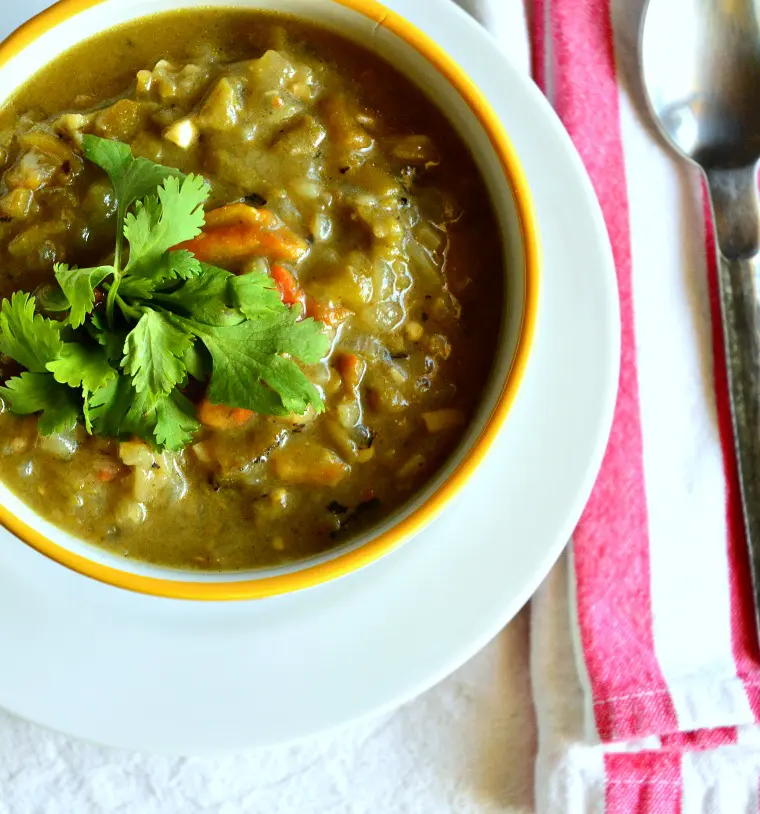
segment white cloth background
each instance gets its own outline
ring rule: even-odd
[[[529,625],[525,611],[487,649],[445,682],[392,714],[292,746],[268,749],[212,760],[161,758],[99,747],[42,729],[0,711],[0,814],[223,814],[523,814],[533,812],[533,777],[536,741],[529,673]],[[512,58],[528,67],[528,44],[522,0],[462,0],[462,4],[494,32]],[[50,4],[50,0],[0,0],[0,36]],[[430,0],[431,9],[446,0]]]

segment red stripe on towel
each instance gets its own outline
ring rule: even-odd
[[[605,754],[606,793],[605,798],[605,814],[680,814],[683,794],[683,783],[680,754],[671,752],[642,752],[636,754],[628,753]]]
[[[632,296],[632,264],[628,203],[610,5],[610,0],[552,0],[547,36],[552,36],[554,104],[583,159],[599,199],[612,243],[621,301],[622,345],[620,389],[609,446],[597,484],[574,538],[578,615],[583,647],[595,705],[596,722],[601,738],[607,741],[678,730],[673,704],[656,656],[653,640],[647,507],[645,495]],[[533,17],[540,30],[542,14],[537,10]]]
[[[733,727],[724,727],[706,730],[708,729],[689,732],[680,732],[662,736],[661,741],[663,748],[680,752],[691,751],[703,751],[725,746],[736,745],[738,738],[737,728]]]

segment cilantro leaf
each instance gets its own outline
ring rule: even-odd
[[[133,435],[146,440],[152,440],[155,426],[155,407],[147,393],[138,394],[129,378],[120,374],[104,386],[87,397],[85,411],[89,415],[94,432],[104,437],[118,438]]]
[[[154,434],[157,419],[156,402],[146,393],[138,393],[133,389],[135,385],[131,384],[132,396],[127,410],[121,421],[118,436],[136,436],[155,443]]]
[[[101,436],[106,437],[118,438],[121,433],[121,427],[127,412],[134,401],[137,395],[129,378],[119,375],[102,387],[87,395],[85,399],[85,415],[88,415],[94,432]],[[144,437],[141,433],[137,433],[140,437]]]
[[[193,434],[199,430],[199,424],[195,419],[193,405],[177,391],[151,402],[146,395],[137,393],[130,379],[125,376],[119,376],[88,397],[85,412],[89,414],[93,429],[98,435],[109,437],[136,436],[159,446],[178,451],[192,440]]]
[[[161,262],[163,255],[177,245],[193,238],[200,234],[205,218],[203,206],[210,194],[210,188],[202,176],[190,175],[182,183],[176,178],[167,178],[162,186],[158,188],[157,195],[151,195],[136,204],[135,212],[126,216],[124,224],[124,234],[130,245],[130,258],[125,271],[126,275],[140,276],[155,279],[156,269],[163,270]],[[186,267],[181,265],[181,270],[186,271]]]
[[[162,264],[165,268],[163,280],[167,280],[177,278],[185,280],[196,277],[201,274],[202,270],[201,264],[190,251],[187,250],[169,251],[162,259]]]
[[[150,277],[128,276],[122,282],[120,288],[120,294],[125,297],[134,297],[142,299],[150,299],[158,285],[169,280],[181,279],[185,280],[196,277],[202,273],[201,263],[188,250],[168,251],[155,264],[152,268]]]
[[[79,418],[81,406],[81,400],[75,391],[60,383],[49,373],[27,372],[7,381],[5,386],[0,387],[0,395],[7,401],[12,412],[21,415],[41,413],[38,424],[39,432],[44,435],[73,430]]]
[[[171,308],[191,317],[199,322],[209,325],[236,325],[244,321],[244,316],[233,304],[234,295],[229,286],[234,279],[234,275],[217,267],[201,264],[202,275],[190,279],[173,292],[155,297]]]
[[[87,159],[104,169],[112,180],[119,180],[124,176],[134,159],[131,148],[126,144],[90,135],[85,135],[82,141],[84,153]]]
[[[83,138],[83,148],[86,158],[106,171],[112,182],[118,204],[119,212],[118,222],[120,223],[129,207],[137,200],[155,192],[156,188],[169,178],[184,179],[184,174],[173,168],[162,166],[144,158],[134,158],[130,145],[86,134]]]
[[[153,398],[167,394],[185,377],[187,370],[182,358],[192,344],[192,337],[172,322],[163,314],[157,311],[145,309],[137,325],[127,336],[122,363],[122,368],[133,377],[133,383],[137,393],[146,393]]]
[[[255,272],[238,276],[212,265],[201,263],[201,274],[187,281],[173,292],[161,294],[156,297],[173,310],[178,309],[183,315],[187,315],[204,324],[215,326],[228,326],[240,324],[244,319],[285,313],[287,309],[269,276]]]
[[[53,374],[56,381],[74,388],[82,387],[85,391],[92,392],[101,388],[117,375],[117,371],[109,364],[108,357],[103,349],[74,343],[65,343],[58,359],[48,363],[47,368]]]
[[[87,269],[71,268],[65,264],[59,263],[54,266],[56,278],[69,303],[71,309],[69,319],[70,324],[75,328],[80,326],[84,323],[86,315],[93,311],[95,300],[95,288],[103,282],[108,275],[115,273],[112,266],[103,266]]]
[[[205,347],[199,343],[195,343],[189,347],[183,357],[183,361],[187,370],[188,374],[198,381],[205,381],[208,377],[211,371],[211,361]]]
[[[133,298],[141,300],[151,300],[156,289],[157,282],[153,279],[140,277],[128,277],[121,281],[118,289],[120,296],[127,298]]]
[[[232,302],[246,317],[255,318],[265,314],[281,312],[286,308],[282,301],[273,281],[268,275],[257,272],[251,272],[247,274],[232,277],[229,284],[232,292]]]
[[[326,356],[330,347],[330,340],[324,332],[324,325],[312,318],[300,319],[302,307],[296,304],[274,319],[268,320],[270,341],[278,348],[280,353],[286,353],[307,364],[317,364]],[[256,326],[263,320],[256,320],[252,324]]]
[[[35,291],[34,296],[39,310],[50,312],[59,312],[68,311],[71,306],[67,298],[61,289],[59,285],[51,283],[40,285]]]
[[[155,441],[162,447],[172,450],[180,450],[190,442],[196,432],[200,429],[200,425],[195,418],[195,409],[193,404],[179,392],[175,391],[171,396],[160,400],[155,404],[156,420],[154,432]]]
[[[54,269],[57,286],[41,289],[41,306],[52,311],[70,311],[66,322],[53,321],[35,313],[36,298],[18,292],[0,306],[0,350],[29,370],[0,388],[11,410],[20,414],[40,413],[41,433],[72,426],[83,416],[87,430],[108,437],[137,436],[163,448],[181,449],[199,428],[194,407],[179,390],[190,376],[209,383],[208,396],[213,402],[275,415],[305,412],[308,407],[325,410],[319,390],[311,383],[297,362],[313,364],[327,353],[330,344],[321,324],[301,318],[301,308],[286,308],[268,275],[257,271],[241,277],[198,261],[190,251],[173,248],[198,236],[205,221],[204,205],[210,193],[206,180],[134,157],[128,145],[85,135],[85,155],[110,175],[118,203],[114,265],[80,269],[57,263]],[[102,284],[107,292],[105,314],[94,311],[96,288]],[[129,241],[129,260],[123,265],[125,241]]]
[[[119,364],[123,356],[123,351],[128,331],[116,329],[111,330],[108,326],[107,320],[104,315],[97,313],[93,313],[90,318],[85,324],[85,328],[90,337],[102,347],[103,347],[107,358],[111,361]]]
[[[270,415],[303,414],[310,405],[321,413],[325,406],[318,390],[293,360],[279,355],[287,352],[305,362],[317,362],[325,355],[329,347],[329,341],[319,325],[312,320],[296,321],[297,313],[287,310],[283,314],[271,319],[249,320],[236,326],[214,327],[179,318],[177,320],[202,341],[212,357],[213,367],[208,397],[214,403],[243,408]]]
[[[35,314],[36,299],[23,292],[15,292],[10,301],[3,300],[0,310],[0,352],[12,358],[29,371],[35,373],[45,373],[47,363],[56,359],[60,352],[63,344],[60,336],[61,324],[57,322]]]

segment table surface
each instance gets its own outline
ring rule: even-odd
[[[301,814],[374,814],[379,811],[410,812],[417,814],[529,814],[533,809],[533,769],[536,741],[529,673],[529,613],[526,608],[492,644],[450,678],[416,700],[383,717],[287,747],[279,747],[211,760],[166,758],[99,747],[48,731],[0,711],[0,814],[124,814],[138,811],[142,814],[213,812],[250,814],[297,811]],[[460,0],[462,4],[493,29],[513,59],[528,67],[528,56],[522,0]],[[51,3],[47,0],[28,0],[23,4],[0,3],[0,37]]]

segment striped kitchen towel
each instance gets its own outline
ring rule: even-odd
[[[760,663],[732,440],[717,286],[716,257],[708,210],[699,176],[670,156],[647,126],[636,76],[636,41],[643,0],[531,0],[535,78],[555,106],[586,165],[604,212],[616,262],[622,315],[622,351],[620,389],[610,444],[596,488],[575,534],[570,555],[548,579],[533,604],[533,675],[540,736],[536,787],[539,812],[638,812],[642,814],[758,812],[760,804]],[[678,31],[673,31],[673,59],[678,60]]]

